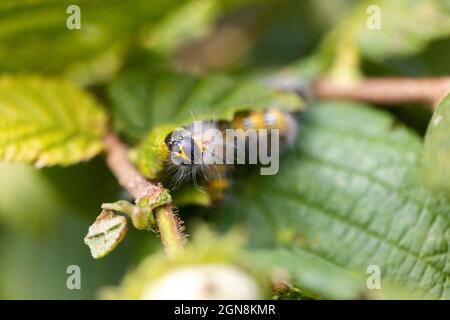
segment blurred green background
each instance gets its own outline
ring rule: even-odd
[[[330,68],[346,43],[346,35],[354,33],[350,22],[367,17],[364,9],[355,13],[356,8],[366,8],[369,2],[343,0],[329,1],[252,0],[248,1],[228,0],[134,0],[128,1],[112,0],[70,1],[48,0],[1,0],[0,5],[0,72],[10,74],[34,73],[66,77],[91,90],[110,109],[117,100],[110,88],[110,83],[134,70],[143,70],[149,73],[164,70],[180,70],[198,73],[226,72],[236,76],[272,73],[288,67],[306,78],[319,75]],[[66,168],[54,167],[41,170],[22,164],[0,163],[0,298],[7,299],[82,299],[94,298],[99,287],[114,285],[146,255],[160,248],[159,241],[153,234],[130,229],[126,238],[113,253],[99,261],[93,260],[83,240],[88,228],[99,212],[99,204],[126,197],[104,164],[103,155],[91,161]],[[367,43],[362,32],[354,41],[361,59],[357,65],[347,67],[344,72],[375,76],[394,75],[405,76],[446,75],[450,73],[450,2],[446,0],[436,1],[400,1],[380,1],[383,8],[382,32],[379,38]],[[417,106],[388,111],[423,136],[431,114]],[[69,265],[81,266],[82,290],[66,289],[67,269]],[[81,9],[81,30],[66,29],[67,6],[76,3]],[[114,123],[128,141],[135,142],[141,131],[113,119]],[[181,213],[189,228],[197,213],[215,209],[185,208]]]

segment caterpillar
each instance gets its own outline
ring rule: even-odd
[[[244,163],[255,163],[261,160],[261,152],[254,149],[256,143],[259,150],[264,146],[270,146],[271,150],[273,146],[282,151],[292,144],[296,137],[298,129],[296,114],[277,108],[271,108],[260,111],[242,112],[237,113],[231,121],[202,121],[187,125],[171,132],[166,136],[164,141],[169,155],[168,160],[168,166],[173,173],[174,186],[180,185],[191,178],[195,185],[205,189],[213,203],[221,202],[231,184],[229,177],[230,167],[236,164]],[[230,133],[232,139],[228,139]],[[225,133],[226,138],[222,139]],[[276,133],[274,138],[272,133]]]

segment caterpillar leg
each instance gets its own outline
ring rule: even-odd
[[[230,181],[228,178],[224,177],[225,178],[219,178],[207,181],[206,184],[206,190],[210,197],[213,204],[223,201],[226,196],[227,191],[230,186]]]
[[[213,169],[214,173],[210,175],[205,181],[205,190],[209,195],[213,204],[220,202],[225,198],[228,190],[231,185],[231,182],[228,177],[228,167],[225,165],[215,165]]]

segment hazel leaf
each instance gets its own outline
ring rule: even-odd
[[[2,76],[0,80],[0,160],[15,162],[30,163],[40,167],[56,165],[69,165],[90,159],[103,149],[102,138],[107,128],[107,116],[103,109],[90,94],[65,80],[54,78],[47,78],[36,76]]]
[[[427,298],[449,299],[450,295],[449,275],[450,255],[449,250],[449,222],[450,202],[422,185],[418,172],[422,147],[422,141],[416,133],[397,123],[392,115],[359,103],[341,102],[327,102],[312,105],[303,124],[302,130],[294,146],[281,161],[278,174],[271,176],[261,176],[256,169],[241,179],[235,179],[230,195],[214,215],[216,226],[221,229],[238,224],[244,227],[252,247],[267,248],[286,248],[295,259],[315,258],[314,262],[335,265],[345,270],[367,277],[367,268],[372,265],[378,266],[382,273],[382,286],[388,282],[401,286],[403,292],[417,293]],[[325,268],[317,282],[302,273],[302,263],[292,260],[295,265],[290,267],[297,272],[295,285],[332,297],[345,293],[338,285],[334,292],[320,282],[329,275]]]
[[[96,259],[102,258],[111,252],[123,239],[127,231],[127,222],[125,217],[116,215],[110,210],[103,210],[94,223],[90,226],[89,231],[83,241],[90,247],[92,257]]]
[[[441,102],[435,112],[430,122],[426,133],[422,157],[422,173],[426,184],[435,191],[443,192],[450,196],[450,111],[450,93]]]

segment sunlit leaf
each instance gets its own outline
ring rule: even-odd
[[[101,139],[106,130],[106,114],[96,101],[87,93],[68,82],[60,80],[29,76],[23,77],[2,76],[0,80],[0,159],[8,161],[32,163],[39,167],[55,165],[68,165],[90,159],[101,151],[102,147]]]

